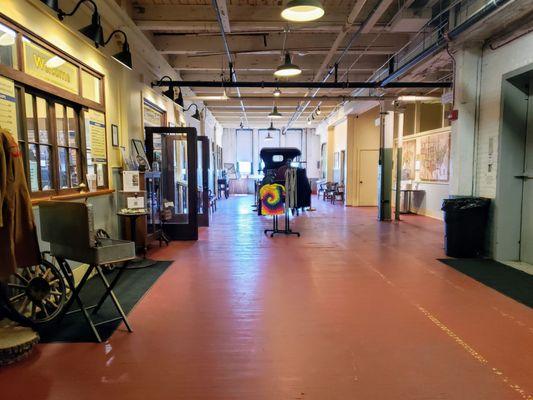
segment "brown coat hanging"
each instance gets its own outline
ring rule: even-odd
[[[40,260],[39,247],[31,202],[23,166],[22,154],[16,141],[8,131],[0,129],[0,254],[0,280],[5,281],[9,275],[13,273],[17,267],[26,267],[38,264]]]

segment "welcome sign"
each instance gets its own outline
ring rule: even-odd
[[[78,68],[74,65],[62,59],[51,52],[37,45],[24,37],[23,43],[24,61],[24,72],[34,77],[42,80],[73,93],[79,94],[79,83]]]

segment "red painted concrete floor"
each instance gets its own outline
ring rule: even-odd
[[[198,243],[173,243],[167,248],[153,250],[152,257],[176,260],[129,316],[135,332],[129,335],[121,327],[106,344],[42,344],[35,355],[23,363],[0,371],[1,399],[252,399],[366,400],[531,399],[533,388],[533,315],[531,310],[435,260],[443,255],[441,222],[413,215],[401,223],[377,223],[375,208],[345,208],[314,201],[319,210],[298,217],[293,225],[303,236],[267,238],[261,232],[270,222],[251,213],[249,197],[236,197],[220,201],[211,228],[203,228]]]

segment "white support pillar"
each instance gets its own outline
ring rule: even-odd
[[[454,109],[458,110],[458,119],[452,122],[451,137],[450,187],[450,195],[468,196],[475,195],[475,151],[477,131],[477,107],[479,92],[479,83],[482,54],[481,45],[470,45],[461,47],[454,55],[456,60]]]

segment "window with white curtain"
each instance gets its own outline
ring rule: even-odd
[[[242,175],[248,175],[251,173],[253,160],[253,129],[236,129],[236,154],[237,168],[238,172]]]

